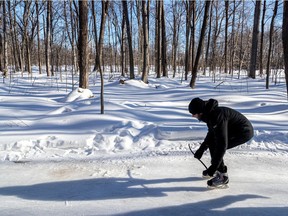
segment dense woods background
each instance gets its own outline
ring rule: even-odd
[[[287,45],[287,2],[279,1],[188,1],[184,0],[158,1],[153,0],[109,1],[84,1],[66,0],[62,1],[16,0],[0,0],[0,69],[4,77],[12,76],[17,74],[33,76],[32,65],[39,67],[39,73],[45,73],[48,77],[72,71],[72,75],[79,74],[79,80],[73,82],[84,88],[88,88],[91,74],[99,72],[103,84],[103,73],[109,74],[110,79],[116,71],[121,73],[122,77],[133,79],[138,76],[147,84],[149,73],[155,73],[156,77],[168,76],[168,71],[173,71],[169,75],[174,77],[180,74],[184,80],[191,78],[190,87],[195,88],[196,78],[199,73],[214,76],[218,73],[226,73],[236,77],[243,71],[247,71],[247,77],[256,78],[257,76],[266,77],[266,86],[268,90],[271,80],[276,82],[285,64],[287,69]],[[288,73],[286,68],[286,87],[288,84]]]

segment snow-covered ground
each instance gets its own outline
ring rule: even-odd
[[[26,216],[37,215],[142,215],[165,216],[188,215],[288,215],[288,177],[287,173],[288,151],[288,105],[285,85],[283,81],[277,84],[272,84],[269,90],[265,90],[265,79],[238,79],[227,76],[218,77],[215,83],[208,77],[199,76],[196,89],[190,89],[187,82],[181,82],[180,78],[168,78],[154,79],[152,74],[148,85],[138,80],[128,80],[122,85],[117,78],[105,83],[105,115],[100,115],[99,80],[96,80],[96,85],[90,84],[90,90],[75,89],[71,91],[71,82],[66,83],[66,77],[61,81],[59,77],[48,78],[35,72],[33,79],[16,75],[0,83],[0,170],[1,174],[0,187],[0,215],[22,215]],[[255,130],[255,137],[246,144],[227,151],[225,161],[228,165],[230,181],[228,190],[208,190],[201,176],[204,167],[189,151],[188,144],[192,145],[193,150],[197,150],[207,131],[206,125],[193,119],[187,110],[188,103],[195,97],[205,99],[214,98],[218,100],[220,105],[232,107],[241,112],[251,120]],[[209,166],[209,151],[201,158]]]

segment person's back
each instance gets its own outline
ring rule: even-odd
[[[222,127],[218,129],[218,133],[220,133],[225,136],[227,135],[228,140],[235,139],[237,140],[241,138],[241,142],[245,142],[249,140],[253,137],[254,134],[253,127],[250,121],[243,115],[239,112],[235,110],[228,107],[216,107],[215,109],[211,110],[211,111],[208,118],[207,126],[211,129],[215,130],[215,125]],[[228,148],[233,148],[239,143],[228,142]]]

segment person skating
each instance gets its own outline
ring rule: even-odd
[[[214,99],[210,99],[205,101],[197,97],[197,98],[192,99],[188,107],[189,112],[197,119],[206,123],[208,128],[208,132],[203,142],[199,148],[195,153],[194,157],[200,160],[204,152],[209,149],[211,157],[211,166],[202,173],[204,178],[210,178],[207,182],[208,187],[219,187],[228,184],[229,180],[227,172],[227,167],[224,163],[223,158],[227,149],[231,149],[248,141],[253,137],[254,133],[253,127],[250,121],[241,113],[231,108],[218,106],[218,101]]]

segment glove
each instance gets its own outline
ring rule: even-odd
[[[200,160],[205,150],[204,151],[204,147],[203,149],[201,145],[200,148],[195,152],[194,157],[195,158],[199,159]]]

